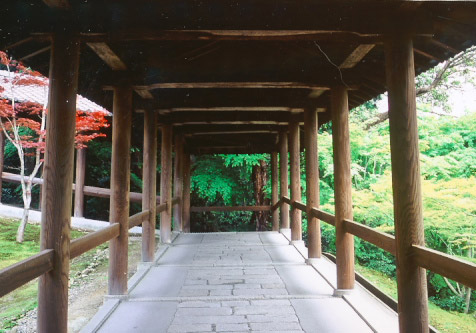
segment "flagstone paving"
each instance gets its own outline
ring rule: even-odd
[[[350,296],[334,297],[335,266],[327,259],[319,259],[311,265],[305,263],[305,258],[295,246],[291,245],[285,235],[275,232],[250,233],[180,234],[171,245],[161,245],[156,262],[151,265],[141,265],[137,275],[130,282],[130,292],[127,298],[108,297],[104,305],[83,332],[370,332],[374,331],[398,332],[398,325],[396,314],[360,287]]]

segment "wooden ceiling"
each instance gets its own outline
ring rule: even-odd
[[[384,63],[383,42],[391,34],[409,31],[414,34],[416,72],[420,73],[476,43],[476,3],[472,1],[434,1],[310,0],[306,1],[270,0],[202,0],[121,1],[93,0],[32,0],[28,1],[6,1],[1,9],[3,26],[0,31],[0,48],[8,50],[11,55],[47,75],[49,66],[49,34],[66,26],[79,30],[84,44],[82,48],[79,84],[81,94],[111,109],[111,93],[104,91],[117,84],[131,84],[136,92],[135,109],[151,108],[159,112],[159,122],[175,124],[175,133],[183,133],[192,152],[264,152],[274,150],[278,131],[283,129],[290,116],[302,117],[304,108],[318,108],[320,124],[330,121],[329,89],[339,84],[349,87],[349,104],[352,109],[386,91]]]

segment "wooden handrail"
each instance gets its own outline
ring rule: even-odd
[[[335,216],[331,214],[321,210],[314,207],[314,208],[311,209],[311,214],[318,219],[323,221],[334,226],[335,226]]]
[[[140,212],[133,215],[129,217],[129,229],[136,226],[140,225],[144,221],[148,219],[150,212],[149,210],[145,210],[145,211]]]
[[[156,207],[156,213],[159,213],[164,211],[167,210],[167,203],[161,203],[163,204],[158,204]]]
[[[271,210],[271,206],[207,206],[205,207],[190,207],[190,211],[193,212],[203,212],[218,211],[222,212],[243,211],[269,211]]]
[[[281,198],[283,202],[288,204],[289,205],[293,204],[292,203],[289,197],[285,196],[284,196]]]
[[[412,245],[412,256],[416,264],[421,267],[461,283],[469,287],[474,290],[476,289],[476,264],[461,259],[441,252],[418,245]]]
[[[70,250],[70,258],[72,259],[102,244],[118,236],[119,236],[120,227],[119,223],[114,223],[100,230],[91,233],[71,241]]]
[[[54,249],[48,249],[42,251],[37,254],[19,262],[0,270],[0,297],[1,297],[30,281],[53,269],[53,265]]]
[[[174,197],[171,202],[172,202],[172,206],[173,206],[180,203],[181,199],[180,197]]]
[[[278,200],[275,204],[271,206],[271,211],[275,211],[277,209],[281,207],[284,202],[283,203],[283,198],[282,198]]]
[[[366,241],[371,243],[384,250],[394,255],[396,254],[395,236],[376,230],[375,229],[360,223],[346,219],[344,219],[344,227],[346,231]]]
[[[307,208],[307,206],[303,203],[299,201],[292,201],[291,205],[293,208],[298,209],[304,212],[306,212]]]

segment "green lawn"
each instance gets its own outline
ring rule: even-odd
[[[429,302],[429,310],[430,324],[441,332],[476,333],[476,319],[474,314],[466,314],[450,311],[443,310],[431,302]],[[356,265],[356,271],[372,282],[375,285],[388,295],[389,295],[395,299],[397,298],[397,285],[395,280],[382,273],[357,264]]]

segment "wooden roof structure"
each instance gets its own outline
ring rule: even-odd
[[[134,98],[134,109],[153,109],[159,111],[159,123],[174,123],[174,131],[186,133],[191,152],[269,152],[276,149],[277,131],[292,117],[302,117],[305,108],[319,108],[319,124],[330,121],[329,89],[340,84],[349,89],[349,107],[354,108],[386,91],[383,42],[387,35],[404,30],[414,34],[415,69],[418,74],[476,43],[476,3],[472,1],[425,1],[319,0],[302,2],[288,1],[179,1],[122,1],[112,4],[107,1],[60,0],[11,1],[2,8],[2,22],[6,27],[0,31],[0,48],[46,75],[49,69],[49,34],[67,22],[81,33],[82,46],[79,79],[79,93],[111,110],[111,97],[102,90],[120,83],[132,85],[137,94]]]

